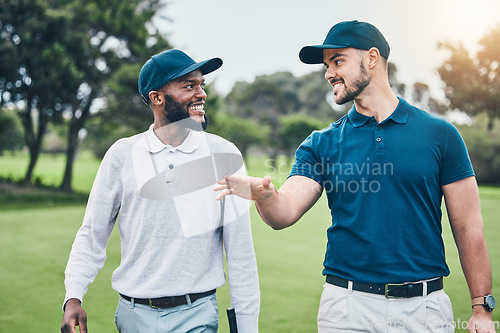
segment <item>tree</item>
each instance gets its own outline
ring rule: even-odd
[[[494,119],[500,117],[500,83],[500,45],[498,42],[500,39],[500,25],[484,35],[479,42],[479,49],[475,56],[471,56],[466,48],[461,44],[455,45],[449,42],[439,44],[440,47],[450,51],[450,55],[438,69],[439,75],[446,86],[445,91],[446,96],[452,109],[458,109],[472,116],[485,112],[488,116],[488,129],[491,131],[493,127]]]
[[[86,74],[86,80],[81,85],[90,87],[87,93],[82,95],[78,105],[74,104],[69,124],[67,161],[61,189],[71,190],[72,166],[78,144],[78,136],[86,121],[91,115],[91,109],[93,102],[105,97],[107,81],[123,66],[137,69],[134,76],[134,85],[126,85],[131,91],[127,98],[123,98],[121,107],[135,101],[132,105],[137,105],[137,77],[140,66],[153,54],[162,51],[170,46],[166,39],[161,35],[151,22],[152,18],[162,5],[160,0],[135,0],[131,1],[111,0],[95,0],[84,2],[74,1],[74,11],[78,13],[80,18],[86,17],[75,22],[87,37],[83,45],[87,53],[77,55]]]
[[[398,78],[397,77],[397,66],[393,63],[389,61],[388,64],[388,76],[390,85],[395,92],[396,93],[401,96],[405,96],[406,86],[404,83],[400,82]]]
[[[21,125],[18,118],[15,114],[15,111],[0,107],[0,155],[2,155],[5,150],[13,151],[22,148],[23,144],[23,139],[22,134]]]
[[[62,111],[68,106],[67,101],[70,94],[75,92],[79,85],[75,82],[83,80],[83,75],[71,60],[66,57],[66,48],[73,48],[74,52],[82,51],[65,35],[67,31],[71,31],[70,19],[71,12],[60,6],[49,8],[46,1],[32,0],[16,1],[12,2],[1,0],[0,5],[0,69],[0,87],[2,104],[15,105],[21,109],[20,115],[24,131],[24,138],[30,154],[30,160],[25,177],[25,182],[30,182],[33,170],[39,155],[44,134],[51,118],[61,119]]]
[[[488,131],[487,128],[489,121],[487,115],[483,113],[475,117],[475,122],[471,125],[463,125],[458,128],[465,141],[478,183],[481,184],[500,185],[500,134],[496,131]],[[495,119],[495,127],[500,125],[500,120]]]
[[[283,139],[281,148],[286,152],[286,156],[290,158],[294,156],[294,152],[297,148],[314,130],[318,130],[327,126],[326,122],[308,116],[304,114],[296,114],[292,115],[286,116],[280,119],[282,126],[280,130],[280,134]]]
[[[85,147],[90,149],[97,158],[102,158],[110,146],[119,138],[130,136],[142,131],[146,130],[153,121],[153,116],[151,111],[148,106],[143,103],[138,92],[137,84],[138,74],[141,68],[141,64],[131,63],[127,63],[119,67],[109,78],[102,90],[104,98],[100,100],[102,104],[99,111],[91,116],[86,126],[87,134],[83,143]]]
[[[131,1],[111,0],[89,0],[84,2],[76,0],[57,0],[53,1],[33,0],[26,0],[13,3],[1,1],[1,24],[2,30],[0,50],[7,55],[8,62],[1,66],[0,85],[2,92],[2,99],[8,98],[7,102],[24,102],[27,108],[23,118],[27,144],[30,148],[31,161],[26,177],[29,182],[37,158],[47,123],[56,117],[68,123],[67,139],[66,166],[61,188],[67,191],[71,190],[72,167],[79,141],[79,135],[89,118],[102,115],[98,113],[92,113],[93,107],[106,96],[108,80],[123,66],[137,66],[142,63],[154,53],[170,47],[167,41],[160,35],[151,22],[152,17],[161,6],[160,0],[135,0]],[[33,133],[33,114],[38,114],[38,132]],[[135,72],[134,95],[137,95],[137,72]],[[124,100],[122,105],[127,105],[131,98]]]
[[[226,97],[229,113],[238,115],[244,118],[251,118],[261,125],[267,126],[271,129],[268,139],[268,143],[271,148],[271,160],[275,161],[279,153],[280,141],[279,128],[280,126],[279,117],[297,111],[299,105],[297,97],[297,87],[296,80],[292,73],[286,72],[280,72],[270,75],[266,75],[258,76],[253,83],[241,82],[236,83],[231,91]]]
[[[334,106],[335,110],[329,102],[328,96],[332,97],[331,102],[333,104],[333,92],[332,87],[324,78],[324,70],[315,71],[297,78],[297,93],[299,104],[299,113],[305,114],[316,119],[327,120],[331,122],[336,120],[342,116],[347,111],[346,108],[350,108],[350,104],[343,107]]]
[[[253,145],[263,144],[265,140],[269,135],[270,131],[269,127],[260,125],[255,121],[251,119],[245,119],[233,114],[221,113],[218,113],[215,118],[217,122],[217,134],[234,143],[240,150],[245,160],[247,160],[248,154],[248,149]]]
[[[413,94],[412,92],[413,101],[415,105],[421,108],[426,108],[422,105],[424,105],[428,104],[428,101],[430,97],[429,87],[427,84],[419,82],[415,82],[413,85]]]

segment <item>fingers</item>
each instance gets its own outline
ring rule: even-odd
[[[83,318],[79,318],[80,333],[88,333],[87,326],[87,317],[85,316],[81,317]]]
[[[225,187],[221,188],[218,187],[220,186],[217,186],[212,189],[215,191],[221,191],[217,197],[216,198],[217,201],[219,201],[223,198],[228,195],[232,195],[233,194],[233,190]]]
[[[271,184],[271,177],[268,175],[267,175],[263,178],[262,185],[264,189],[269,189]]]
[[[491,318],[487,316],[484,320],[484,318],[474,318],[472,317],[467,324],[467,328],[468,332],[477,333],[496,333],[495,329],[494,324]]]
[[[230,178],[229,176],[221,180],[217,181],[218,186],[217,184],[213,189],[215,191],[220,191],[219,195],[216,198],[218,201],[228,195],[232,195],[234,193],[234,189],[231,187]]]
[[[259,178],[239,175],[233,175],[217,181],[217,185],[212,189],[215,191],[220,191],[220,192],[216,199],[220,200],[228,195],[235,195],[244,199],[251,200],[262,200],[267,198],[274,193],[274,186],[271,181],[271,177],[268,175],[263,178]]]
[[[82,316],[84,317],[72,319],[70,324],[65,324],[64,322],[61,328],[61,332],[64,333],[77,333],[77,331],[76,327],[79,326],[79,332],[82,333],[88,333],[87,326],[87,320],[86,316]]]
[[[217,183],[220,185],[216,185],[213,189],[215,191],[220,191],[219,195],[215,199],[219,201],[227,195],[229,195],[233,194],[233,189],[229,187],[229,184],[226,177],[225,179],[217,181]]]
[[[71,324],[65,323],[62,324],[61,328],[61,332],[64,333],[77,333],[76,328],[77,325],[78,327],[78,321],[75,319],[71,321]]]

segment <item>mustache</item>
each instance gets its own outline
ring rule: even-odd
[[[339,82],[343,83],[344,82],[343,79],[332,79],[329,81],[331,85],[333,85]]]

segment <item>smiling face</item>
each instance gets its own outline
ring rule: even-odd
[[[161,88],[159,92],[164,94],[164,110],[163,115],[167,124],[176,122],[185,119],[190,118],[195,122],[202,125],[205,130],[208,124],[208,119],[205,114],[204,104],[207,96],[204,90],[205,85],[205,81],[200,70],[196,70],[181,77],[171,81]],[[191,128],[196,128],[196,125]]]
[[[364,65],[363,56],[363,51],[358,50],[351,48],[344,48],[340,49],[324,49],[324,62],[326,70],[325,74],[325,78],[333,87],[333,91],[335,98],[335,102],[340,105],[353,100],[359,96],[370,83],[370,78]]]

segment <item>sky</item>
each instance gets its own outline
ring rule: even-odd
[[[443,87],[436,70],[448,55],[446,51],[438,48],[438,42],[463,43],[474,54],[477,50],[477,43],[482,36],[500,23],[500,0],[421,0],[417,1],[397,0],[305,0],[167,0],[167,5],[155,21],[156,26],[162,31],[173,46],[181,49],[198,61],[214,57],[221,57],[225,63],[219,70],[206,76],[207,83],[211,84],[222,94],[228,93],[236,81],[252,82],[257,75],[270,74],[280,71],[288,71],[298,76],[322,69],[323,65],[306,65],[299,61],[298,54],[302,46],[321,44],[330,28],[338,22],[355,19],[372,23],[384,34],[391,47],[390,61],[397,65],[397,77],[409,86],[416,82],[422,82],[429,85],[434,96],[439,98]]]

